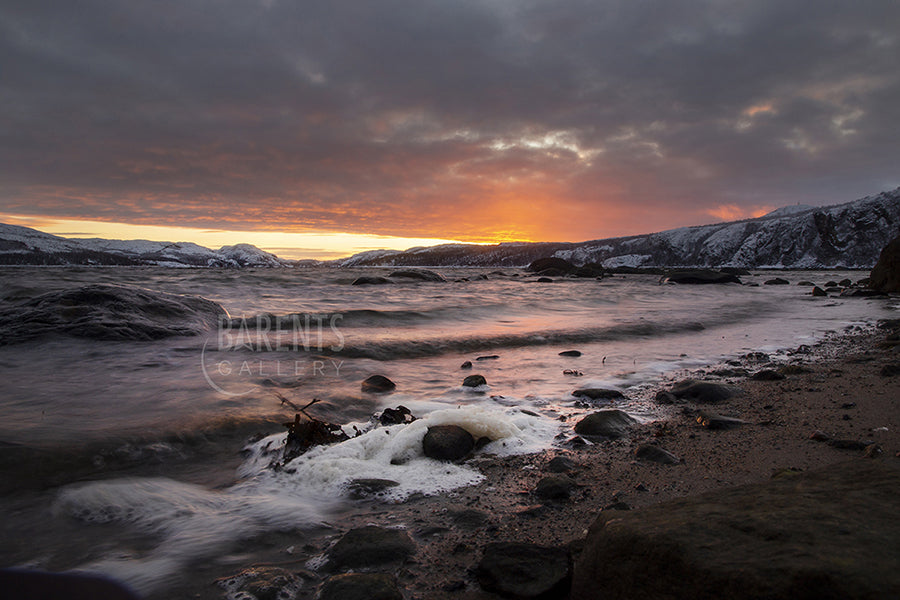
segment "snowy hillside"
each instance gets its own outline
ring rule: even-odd
[[[139,265],[225,267],[277,267],[288,266],[292,263],[248,244],[239,244],[214,250],[188,242],[173,243],[142,240],[73,239],[60,237],[24,227],[0,224],[0,264],[71,265]]]
[[[900,232],[900,187],[892,191],[829,207],[787,206],[758,218],[734,222],[682,228],[652,234],[574,243],[507,244],[484,246],[455,244],[388,254],[366,253],[337,262],[341,265],[368,266],[510,266],[522,267],[539,258],[554,256],[566,259],[576,264],[599,263],[607,267],[670,267],[683,266],[710,267],[714,266],[804,268],[872,268],[882,248]]]

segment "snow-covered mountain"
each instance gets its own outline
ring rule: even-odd
[[[238,244],[214,250],[189,242],[172,243],[140,240],[73,239],[56,236],[21,226],[0,224],[0,264],[65,265],[140,265],[212,267],[278,267],[289,266],[293,263],[248,244]]]
[[[455,266],[459,265],[524,267],[539,258],[554,256],[566,259],[575,264],[599,263],[606,267],[667,267],[824,268],[872,268],[882,248],[900,232],[900,188],[844,204],[825,207],[791,206],[778,209],[762,217],[734,222],[681,228],[657,233],[576,243],[549,243],[503,244],[490,246],[453,244],[388,253],[364,253],[336,262],[342,266]]]
[[[680,267],[873,268],[882,248],[900,233],[900,188],[892,190],[844,204],[825,207],[787,206],[755,219],[675,229],[657,233],[576,243],[548,242],[489,245],[453,244],[397,250],[372,250],[324,264],[343,267],[362,266],[466,266],[523,267],[540,258],[555,256],[579,265],[598,263],[606,267]],[[309,261],[288,261],[248,244],[227,246],[214,250],[186,242],[174,243],[139,240],[69,239],[18,226],[0,224],[0,264],[79,265],[141,265],[227,267],[277,267],[298,265]]]

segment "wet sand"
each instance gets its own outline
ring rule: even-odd
[[[664,419],[635,426],[626,438],[550,450],[537,454],[502,458],[480,455],[470,460],[486,477],[480,484],[439,496],[414,498],[395,505],[373,500],[355,501],[340,518],[341,525],[304,533],[302,538],[291,532],[271,533],[243,544],[241,549],[220,560],[198,566],[192,576],[158,597],[222,598],[224,590],[212,581],[251,566],[273,566],[299,575],[303,583],[296,598],[314,598],[318,584],[330,573],[311,568],[348,529],[369,525],[406,529],[418,549],[403,565],[370,569],[394,575],[406,599],[452,598],[456,599],[499,598],[480,589],[474,573],[486,543],[512,541],[577,549],[589,526],[602,510],[635,509],[672,499],[736,485],[766,481],[784,469],[811,470],[851,459],[882,461],[900,471],[900,375],[882,375],[883,368],[900,364],[900,347],[886,340],[895,330],[845,332],[770,365],[761,356],[748,356],[731,364],[714,365],[702,370],[674,374],[658,388],[666,391],[676,382],[690,377],[738,386],[742,394],[713,406],[695,406],[689,403],[662,407]],[[547,463],[561,455],[576,463],[569,475],[576,486],[567,501],[545,503],[534,492],[539,481],[550,474]],[[697,408],[742,419],[746,424],[730,430],[709,430],[697,423]],[[875,444],[881,452],[869,460],[861,449],[841,449],[809,438],[816,430],[838,439]],[[642,444],[655,444],[682,459],[679,464],[661,464],[637,460],[633,451]],[[778,381],[757,381],[748,376],[761,370],[793,365],[793,373]],[[615,408],[615,401],[599,408]],[[569,428],[566,439],[576,437]]]
[[[737,429],[714,431],[701,427],[691,404],[671,406],[667,419],[637,426],[629,437],[568,450],[555,449],[540,454],[499,459],[484,457],[473,460],[487,477],[481,484],[438,498],[427,498],[373,510],[360,523],[407,527],[420,550],[411,562],[394,571],[408,598],[496,598],[480,589],[472,573],[484,545],[493,541],[523,541],[552,547],[578,543],[599,512],[619,502],[632,509],[728,486],[765,481],[783,469],[809,470],[863,456],[863,450],[840,449],[809,437],[818,430],[834,438],[876,443],[882,452],[872,459],[900,468],[900,376],[881,375],[883,367],[900,363],[900,353],[884,341],[890,331],[881,330],[874,333],[840,336],[816,346],[808,353],[794,353],[788,363],[804,370],[778,381],[757,381],[745,376],[719,377],[711,373],[722,368],[761,370],[768,365],[755,358],[741,360],[742,366],[722,365],[691,373],[681,373],[662,384],[661,390],[687,376],[734,384],[744,393],[709,409],[747,422]],[[566,456],[578,465],[570,474],[577,486],[568,501],[543,505],[533,492],[539,480],[548,475],[547,463],[556,456]],[[684,460],[681,464],[666,465],[635,460],[633,451],[642,444],[655,444]]]

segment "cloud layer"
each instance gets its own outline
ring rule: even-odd
[[[162,0],[151,2],[12,0],[0,8],[0,212],[164,225],[298,231],[324,230],[474,240],[527,239],[583,240],[738,217],[791,203],[823,204],[845,201],[900,184],[900,68],[900,4],[893,1],[648,1],[374,0],[368,2],[260,0]]]

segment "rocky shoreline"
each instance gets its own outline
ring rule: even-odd
[[[413,498],[397,505],[362,499],[359,511],[342,519],[342,527],[305,546],[293,559],[283,553],[281,540],[269,538],[273,561],[220,580],[220,587],[232,594],[247,591],[260,599],[287,589],[298,598],[531,598],[568,598],[574,564],[576,598],[585,596],[586,562],[579,562],[591,524],[631,514],[639,522],[642,508],[666,512],[671,501],[724,490],[789,477],[807,477],[804,489],[823,481],[827,498],[829,476],[866,487],[866,473],[889,489],[892,515],[896,513],[900,488],[892,477],[900,473],[900,357],[897,352],[900,323],[891,322],[874,331],[855,331],[835,336],[812,348],[800,347],[778,362],[758,353],[699,371],[676,374],[662,384],[656,398],[667,418],[649,423],[625,424],[622,436],[612,440],[571,435],[564,446],[535,455],[504,457],[478,456],[469,460],[486,476],[484,482],[440,496]],[[881,597],[878,591],[898,585],[892,566],[900,561],[896,546],[869,548],[865,572],[887,577],[886,588],[861,589],[861,597]],[[645,582],[644,571],[660,578],[668,571],[652,561],[673,560],[673,552],[655,552],[652,537],[642,565],[633,564],[634,557],[606,556],[602,563],[622,561],[621,575]],[[804,565],[803,578],[817,593],[835,586],[812,566]],[[810,518],[813,504],[798,502],[796,519]],[[680,565],[680,576],[713,577]],[[756,494],[769,495],[752,487],[736,494],[746,500]],[[700,381],[708,396],[682,382],[686,379]],[[659,598],[659,585],[638,596]],[[685,597],[696,597],[698,588],[685,585]],[[792,579],[790,558],[780,557]],[[787,534],[779,530],[767,534],[776,538]],[[737,533],[733,544],[747,544]],[[878,511],[856,507],[864,515]],[[679,598],[677,586],[667,591]],[[723,388],[739,393],[721,395]]]

